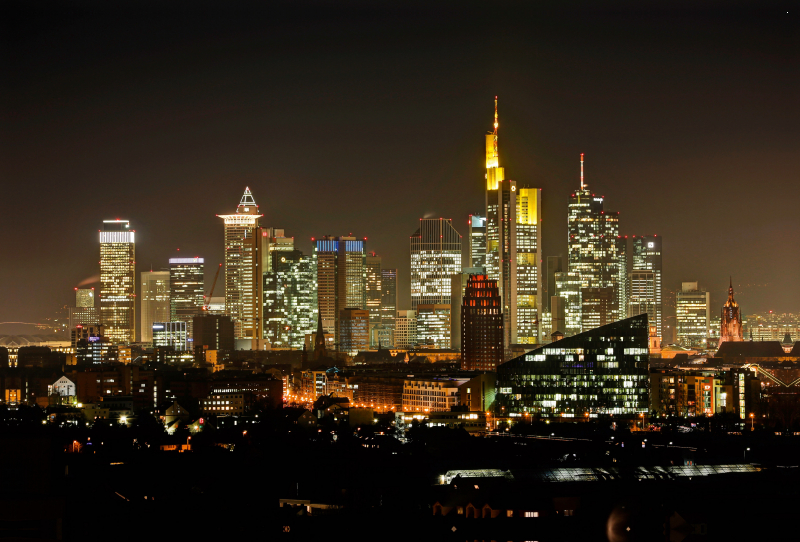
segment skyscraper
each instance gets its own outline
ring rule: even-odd
[[[145,271],[140,273],[141,283],[141,342],[152,343],[152,325],[156,322],[170,322],[170,271]]]
[[[342,237],[325,236],[314,241],[313,269],[316,275],[318,305],[325,333],[333,333],[339,343],[338,323],[341,312],[344,308],[366,309],[365,240],[360,240],[350,236]]]
[[[381,322],[383,326],[394,331],[397,308],[397,268],[382,268],[381,273]]]
[[[260,251],[262,272],[265,273],[272,270],[271,265],[273,260],[272,256],[273,252],[288,252],[294,250],[294,237],[285,237],[285,230],[276,228],[265,228],[261,227],[261,232],[259,253]]]
[[[187,339],[191,341],[193,337],[193,318],[200,313],[204,303],[204,258],[195,257],[195,258],[169,258],[170,272],[170,322],[186,322]]]
[[[591,329],[609,324],[616,320],[615,316],[616,298],[614,288],[610,287],[604,288],[581,288],[581,325],[582,331],[587,331]]]
[[[627,313],[629,317],[635,316],[641,314],[647,314],[651,326],[656,325],[656,288],[655,275],[652,271],[644,270],[634,270],[629,273],[628,278],[628,289],[627,296],[628,306]]]
[[[129,220],[105,220],[99,236],[100,246],[100,318],[105,330],[105,336],[113,343],[129,343],[135,341],[135,231],[130,229]]]
[[[349,355],[354,356],[360,351],[367,350],[369,347],[370,333],[369,335],[370,323],[370,314],[368,310],[353,308],[344,308],[339,315],[339,332],[340,342],[339,349]]]
[[[398,310],[395,321],[394,344],[396,348],[409,348],[414,346],[417,342],[417,331],[416,326],[417,324],[416,311],[410,310]]]
[[[540,342],[539,329],[539,319],[542,308],[542,278],[540,269],[541,233],[541,189],[522,187],[517,189],[516,234],[516,273],[517,335],[516,342],[520,344],[536,344]]]
[[[69,312],[69,329],[72,330],[79,324],[86,325],[94,325],[99,323],[99,318],[95,302],[94,288],[75,288],[76,300],[75,307],[70,307]]]
[[[676,319],[677,343],[688,348],[705,348],[710,324],[710,293],[699,289],[698,282],[683,282],[681,290],[676,295]]]
[[[556,288],[556,295],[559,299],[557,315],[555,313],[557,309],[553,309],[554,313],[553,320],[553,331],[559,331],[563,333],[565,337],[572,336],[582,332],[582,280],[578,273],[571,272],[560,272],[555,274]],[[563,330],[561,327],[563,321]]]
[[[548,313],[551,309],[550,302],[551,297],[556,295],[555,273],[564,271],[563,266],[563,260],[561,256],[547,256],[547,287],[546,296],[544,296],[543,303],[546,303],[546,310]]]
[[[662,314],[663,310],[662,297],[662,238],[655,235],[648,235],[644,236],[633,236],[631,252],[631,272],[644,271],[649,271],[653,273],[652,313],[648,311],[651,326],[656,326],[659,337],[664,337],[662,325]],[[631,291],[635,288],[631,284]]]
[[[619,297],[620,266],[623,265],[619,251],[619,212],[604,210],[604,197],[596,195],[589,190],[584,180],[584,155],[581,153],[581,188],[572,194],[569,201],[568,234],[569,272],[578,274],[583,288],[614,288],[615,298]],[[618,305],[614,307],[614,320],[619,319],[624,308]]]
[[[466,267],[481,267],[485,269],[487,248],[486,245],[486,217],[479,215],[470,215],[469,220],[469,235],[468,240],[469,244],[468,259],[466,263]]]
[[[370,316],[370,329],[381,324],[381,308],[382,288],[381,257],[377,256],[374,251],[365,256],[365,286],[366,308],[369,312]]]
[[[317,319],[317,292],[312,259],[298,250],[288,251],[274,251],[271,256],[270,271],[263,273],[264,319],[264,338],[273,346],[300,348],[304,345],[305,335],[315,332]]]
[[[451,304],[418,304],[416,311],[417,318],[416,327],[417,341],[421,344],[433,345],[438,349],[451,349]]]
[[[504,319],[504,349],[509,350],[511,344],[517,343],[517,268],[516,264],[517,248],[516,230],[517,220],[516,181],[505,180],[503,167],[499,166],[498,139],[498,122],[497,97],[495,97],[495,109],[493,131],[486,134],[485,138],[486,160],[486,239],[487,248],[486,267],[488,278],[497,281],[502,302],[502,308]]]
[[[224,215],[216,215],[224,220],[224,233],[225,255],[224,259],[225,279],[225,295],[226,313],[234,322],[234,335],[236,339],[251,339],[251,347],[258,348],[258,341],[262,335],[261,326],[262,295],[261,290],[261,259],[259,253],[261,232],[259,226],[260,213],[248,186],[244,192],[234,214]]]
[[[494,371],[503,362],[504,356],[503,333],[503,319],[501,311],[501,301],[496,281],[488,279],[486,275],[473,274],[469,276],[461,309],[461,368],[465,370]]]

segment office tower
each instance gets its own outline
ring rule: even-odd
[[[540,272],[541,230],[541,190],[536,188],[518,187],[516,201],[517,205],[516,218],[516,279],[517,333],[516,344],[536,344],[540,342],[539,331],[539,318],[541,310],[542,277]]]
[[[416,310],[417,320],[416,327],[417,341],[422,345],[433,346],[438,349],[451,349],[451,343],[450,337],[451,329],[451,304],[418,304]]]
[[[516,265],[517,247],[516,230],[517,220],[516,216],[517,208],[516,195],[517,187],[515,181],[505,180],[503,168],[499,166],[497,96],[495,99],[494,130],[485,135],[486,163],[486,233],[487,253],[485,266],[489,278],[497,281],[503,305],[504,327],[504,348],[510,350],[510,345],[517,342],[517,290]]]
[[[73,330],[79,325],[93,325],[99,323],[99,317],[95,305],[94,288],[75,288],[76,301],[75,307],[70,307],[69,312],[69,329]]]
[[[722,309],[719,340],[718,347],[725,342],[739,342],[743,341],[743,332],[742,315],[739,305],[734,299],[734,294],[731,278],[728,294],[728,298]]]
[[[652,314],[649,310],[650,319],[650,325],[656,325],[658,337],[664,337],[662,326],[662,238],[655,235],[649,236],[633,236],[631,251],[631,272],[648,271],[653,272]],[[634,284],[629,288],[634,291]],[[645,292],[639,290],[640,296]],[[639,302],[643,302],[640,297]]]
[[[98,324],[79,324],[71,329],[71,346],[74,350],[77,346],[79,341],[83,340],[89,342],[96,342],[97,339],[104,336],[103,326]]]
[[[569,272],[577,273],[581,280],[582,288],[598,288],[613,287],[618,297],[621,260],[620,260],[618,239],[619,233],[619,212],[604,210],[604,197],[593,194],[588,188],[584,180],[584,161],[581,153],[581,187],[571,195],[568,206],[569,211],[568,222],[568,251],[569,255],[568,268]],[[621,317],[622,309],[619,305],[615,309],[615,319]]]
[[[485,268],[487,248],[486,247],[486,217],[479,215],[470,215],[468,223],[469,225],[469,236],[468,240],[469,244],[468,258],[466,264],[467,267],[472,267]]]
[[[705,348],[710,322],[710,293],[699,289],[698,282],[682,282],[682,288],[676,295],[676,338],[679,345],[688,348]]]
[[[616,289],[616,307],[615,320],[624,318],[630,316],[628,313],[628,294],[630,287],[628,283],[630,268],[630,260],[629,256],[631,251],[628,236],[617,236],[615,243],[616,256],[617,262],[616,270],[617,274]]]
[[[628,291],[627,296],[628,306],[627,313],[629,317],[635,316],[641,314],[647,314],[652,325],[654,325],[656,312],[655,301],[655,292],[656,288],[655,279],[655,274],[651,271],[639,270],[641,271],[630,271],[628,279]]]
[[[608,287],[604,288],[581,288],[581,325],[582,331],[587,331],[591,329],[609,324],[616,320],[615,316],[616,300],[616,293],[614,287]]]
[[[461,262],[462,252],[461,237],[452,224],[450,219],[420,219],[419,227],[410,239],[411,269],[411,302],[413,311],[420,304],[451,304],[450,279],[452,275],[460,272],[462,268]]]
[[[369,312],[370,316],[370,329],[381,324],[381,306],[382,290],[381,257],[377,256],[374,251],[365,256],[365,288],[366,308]]]
[[[398,310],[395,321],[394,342],[395,348],[410,348],[417,344],[417,326],[416,311],[410,310]]]
[[[451,276],[451,296],[452,300],[451,311],[451,348],[455,350],[461,350],[462,330],[461,325],[462,303],[470,275],[481,275],[486,274],[485,268],[481,267],[465,267],[458,273]]]
[[[325,236],[314,241],[313,267],[317,284],[318,306],[321,316],[325,333],[333,333],[339,343],[338,322],[341,311],[347,308],[366,309],[365,268],[365,240],[359,240],[354,237],[341,237]]]
[[[174,321],[170,322],[153,322],[152,327],[153,347],[165,347],[172,348],[177,351],[186,351],[189,349],[188,342],[188,327],[186,321]]]
[[[193,318],[200,313],[204,304],[204,258],[195,257],[195,258],[169,258],[170,274],[170,322],[186,322],[186,329],[188,340],[193,340],[193,330],[192,326]]]
[[[216,215],[224,220],[224,237],[225,253],[224,258],[226,314],[231,317],[234,323],[234,335],[236,339],[251,339],[251,348],[258,348],[258,340],[261,336],[261,282],[262,264],[259,253],[261,233],[259,226],[259,218],[264,215],[259,214],[258,207],[248,186],[244,192],[234,214]]]
[[[147,343],[152,342],[152,323],[170,321],[170,271],[145,271],[140,273],[141,283],[141,341]]]
[[[397,307],[397,269],[385,268],[381,270],[381,324],[387,329],[394,330]]]
[[[641,315],[587,331],[541,347],[498,366],[496,408],[507,415],[518,416],[526,414],[558,419],[568,418],[585,419],[613,414],[614,419],[637,419],[648,412],[648,393],[649,365],[648,344],[649,334],[647,316]]]
[[[559,272],[555,274],[556,288],[556,295],[559,299],[559,310],[558,319],[553,315],[553,323],[554,331],[559,331],[563,333],[566,338],[582,332],[582,302],[581,295],[583,281],[577,272]],[[560,327],[563,320],[563,329]]]
[[[263,273],[263,286],[264,306],[263,310],[264,328],[264,337],[272,346],[302,348],[306,335],[315,332],[317,319],[317,293],[312,258],[297,250],[273,252],[271,256],[270,271]]]
[[[135,231],[130,229],[129,220],[105,220],[99,236],[100,246],[100,318],[105,330],[105,335],[111,343],[129,343],[135,341]]]
[[[234,330],[234,324],[231,318],[225,315],[211,314],[205,314],[194,317],[193,322],[193,328],[194,336],[193,347],[197,361],[205,361],[205,353],[208,351],[231,351],[235,349]]]
[[[339,350],[344,352],[354,357],[359,352],[369,349],[370,331],[370,313],[368,310],[353,308],[346,308],[341,311],[339,319]]]
[[[285,237],[285,230],[276,228],[261,228],[260,246],[259,249],[261,260],[262,274],[272,270],[271,265],[273,260],[272,255],[275,252],[289,252],[294,250],[294,238],[290,237]]]
[[[546,306],[546,311],[551,311],[550,300],[552,296],[556,295],[555,273],[562,272],[564,271],[563,266],[563,260],[561,256],[547,256],[547,287],[546,294],[544,297],[543,302]]]
[[[503,362],[504,356],[503,331],[503,319],[501,309],[501,301],[496,281],[488,279],[487,275],[479,274],[474,274],[469,276],[461,307],[461,368],[465,370],[494,371]]]

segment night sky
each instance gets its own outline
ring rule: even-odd
[[[544,256],[566,254],[567,200],[579,183],[579,154],[586,154],[586,181],[591,190],[606,197],[606,209],[620,211],[621,233],[663,235],[665,304],[672,304],[681,281],[697,281],[712,292],[713,316],[718,314],[731,275],[745,315],[761,311],[800,312],[800,128],[800,39],[797,3],[705,3],[701,10],[682,2],[602,3],[603,9],[569,1],[554,9],[491,2],[414,4],[402,2],[290,4],[270,3],[268,8],[226,10],[170,2],[168,11],[142,3],[57,6],[3,3],[0,144],[2,195],[0,259],[0,321],[39,322],[74,300],[73,287],[98,279],[98,231],[104,218],[129,218],[137,234],[137,271],[163,268],[176,255],[206,257],[207,285],[224,252],[221,214],[233,212],[246,185],[250,187],[263,214],[262,225],[284,228],[300,250],[311,252],[311,236],[350,234],[365,238],[387,267],[399,267],[399,308],[409,308],[409,239],[421,217],[447,217],[467,236],[467,215],[484,211],[484,133],[491,128],[494,95],[500,100],[499,157],[509,179],[543,189]]]

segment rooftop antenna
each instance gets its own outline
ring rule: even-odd
[[[581,153],[581,190],[585,190],[584,177],[584,153]]]
[[[493,134],[494,138],[494,158],[499,158],[498,151],[498,110],[497,101],[498,97],[495,95],[495,103],[494,126],[494,130]]]

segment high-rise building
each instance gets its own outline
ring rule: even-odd
[[[370,329],[381,324],[382,277],[381,268],[381,257],[377,256],[375,252],[371,252],[365,256],[365,288],[366,308],[369,312],[370,316]]]
[[[555,274],[564,271],[563,266],[563,258],[560,256],[547,256],[547,290],[543,300],[543,304],[546,304],[546,311],[551,311],[550,298],[556,294]]]
[[[370,314],[368,310],[353,308],[346,308],[341,311],[339,319],[339,350],[353,356],[359,352],[369,349],[370,343]]]
[[[676,295],[676,337],[678,344],[687,348],[705,348],[710,322],[710,293],[699,289],[698,282],[683,282],[681,290]]]
[[[94,288],[75,288],[76,298],[76,302],[75,307],[70,307],[69,312],[69,329],[73,330],[79,325],[91,325],[99,323],[99,318],[95,304]]]
[[[461,350],[462,330],[461,323],[462,303],[466,290],[470,275],[485,275],[486,272],[484,267],[465,267],[458,273],[451,276],[451,296],[452,300],[451,311],[451,348],[455,350]]]
[[[739,305],[734,299],[734,294],[731,278],[728,293],[728,298],[723,306],[722,311],[720,328],[719,347],[725,342],[739,342],[743,341],[743,331],[742,314]]]
[[[105,336],[113,343],[129,343],[135,341],[135,231],[130,229],[129,220],[105,220],[99,236],[100,246],[100,318],[105,330]]]
[[[568,233],[569,272],[578,273],[583,288],[602,288],[611,287],[615,289],[615,297],[619,297],[620,266],[624,264],[619,253],[619,212],[604,210],[604,197],[596,195],[589,190],[584,179],[584,155],[581,153],[581,182],[580,189],[573,192],[569,200]],[[618,319],[623,313],[623,309],[617,305],[614,309],[614,319]]]
[[[504,168],[499,166],[497,97],[495,97],[495,109],[493,131],[485,135],[486,161],[486,239],[487,253],[485,266],[489,278],[498,282],[499,291],[503,304],[502,308],[504,319],[504,347],[509,353],[511,344],[517,343],[517,270],[516,261],[517,253],[516,224],[517,203],[516,199],[517,187],[515,181],[505,180]]]
[[[395,348],[410,348],[417,344],[417,324],[416,311],[410,310],[398,310],[395,321],[394,342]]]
[[[200,313],[204,304],[204,259],[197,257],[192,258],[169,258],[170,274],[170,322],[186,322],[186,331],[188,340],[191,341],[193,337],[193,330],[192,326],[193,318]]]
[[[452,224],[452,220],[439,218],[440,219],[420,219],[419,227],[410,239],[411,269],[411,303],[413,311],[421,304],[451,304],[450,279],[452,275],[460,272],[462,267],[461,263],[462,251],[461,237]]]
[[[540,342],[539,327],[539,319],[542,308],[542,278],[540,270],[541,232],[541,190],[536,188],[518,187],[516,199],[517,208],[516,215],[516,270],[517,292],[516,296],[517,312],[516,322],[517,326],[516,343],[521,344],[536,344]]]
[[[616,300],[616,293],[614,287],[608,287],[604,288],[581,288],[581,325],[582,331],[587,331],[591,329],[609,324],[616,320],[615,316]]]
[[[648,412],[649,357],[648,352],[649,329],[646,315],[641,315],[587,331],[529,352],[499,366],[497,372],[497,393],[495,409],[511,416],[532,415],[536,414],[544,418],[566,418],[585,419],[608,415],[621,418],[636,419]]]
[[[433,346],[438,349],[451,349],[451,304],[418,304],[416,311],[417,318],[416,327],[417,341],[421,344]]]
[[[494,371],[503,362],[504,356],[503,333],[503,319],[501,311],[501,301],[496,281],[488,279],[486,275],[474,274],[469,276],[461,308],[461,368],[465,370]]]
[[[381,271],[381,324],[387,329],[394,330],[397,310],[397,269],[383,268]]]
[[[264,338],[273,346],[299,348],[303,346],[306,335],[315,332],[317,319],[317,293],[312,258],[298,250],[273,252],[271,256],[270,271],[263,273],[264,319]]]
[[[655,235],[647,235],[643,236],[633,236],[631,252],[631,272],[648,271],[653,273],[653,289],[651,302],[653,307],[652,312],[647,311],[650,316],[650,325],[656,326],[659,337],[664,337],[662,325],[662,314],[663,310],[662,297],[662,238]],[[635,287],[632,283],[629,287],[629,291],[634,291]],[[633,303],[629,300],[629,306]],[[640,296],[644,292],[640,291]]]
[[[285,237],[285,230],[276,228],[261,228],[260,248],[259,248],[261,259],[262,274],[272,270],[271,265],[273,260],[272,255],[275,252],[289,252],[294,250],[294,237]]]
[[[652,271],[642,270],[638,270],[629,272],[628,279],[628,289],[627,296],[628,306],[627,313],[629,317],[635,316],[641,314],[647,314],[650,320],[652,326],[655,321],[655,316],[656,310],[655,303],[656,291],[655,275]]]
[[[234,324],[231,318],[225,315],[213,314],[206,313],[195,317],[193,321],[194,340],[193,345],[197,361],[205,361],[205,352],[210,351],[230,351],[235,349],[234,334]]]
[[[317,286],[318,308],[320,312],[325,333],[332,333],[336,338],[336,343],[340,342],[338,332],[338,321],[342,310],[346,308],[366,309],[366,301],[365,240],[360,240],[353,237],[341,237],[326,236],[314,240],[313,266]]]
[[[556,288],[556,295],[559,299],[557,310],[553,308],[553,331],[559,331],[563,333],[566,338],[582,332],[582,299],[581,297],[583,281],[579,274],[571,271],[569,272],[559,272],[555,274]],[[551,298],[551,307],[553,302]]]
[[[177,351],[186,351],[189,349],[187,321],[174,321],[172,322],[154,322],[152,325],[152,341],[154,347],[167,347],[175,349]]]
[[[234,334],[236,339],[251,339],[251,347],[258,348],[258,341],[262,335],[261,330],[261,318],[262,302],[261,285],[262,263],[259,253],[261,233],[259,222],[261,215],[249,187],[244,192],[234,214],[224,215],[216,215],[224,220],[224,234],[225,254],[224,261],[226,314],[231,317],[234,323]]]
[[[466,263],[466,267],[479,268],[485,268],[487,250],[486,241],[486,217],[479,215],[470,215],[468,223],[469,225],[469,236],[468,240],[469,244],[468,259]]]
[[[156,322],[165,322],[170,321],[170,271],[145,271],[140,273],[141,283],[141,342],[152,343],[152,325]]]

